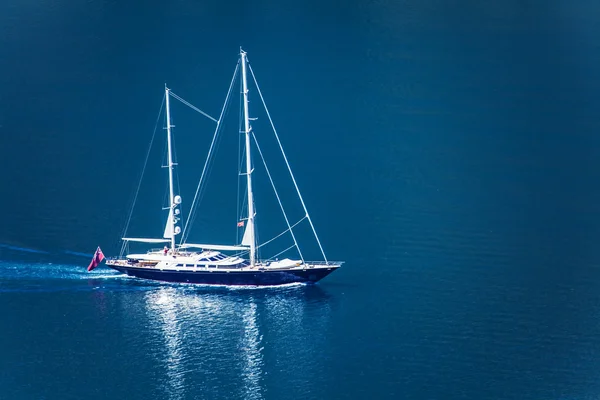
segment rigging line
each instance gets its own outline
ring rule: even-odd
[[[217,124],[209,150],[208,155],[203,168],[198,186],[195,193],[192,203],[191,208],[185,223],[180,243],[184,243],[187,238],[188,234],[188,227],[191,218],[194,213],[195,215],[195,206],[198,195],[206,172],[207,166],[209,162],[212,155],[214,145],[217,137],[220,130],[221,124],[222,119],[230,97],[231,91],[239,69],[239,60],[235,69],[225,101],[218,120],[214,120],[218,123]]]
[[[236,253],[231,256],[232,257],[237,257],[242,258],[243,256],[248,254],[250,252],[248,251],[244,251],[242,252]]]
[[[307,217],[316,240],[326,263],[328,263],[328,261],[311,219],[297,184],[288,161],[284,151],[280,140],[263,96],[252,68],[248,62],[248,66],[267,115],[281,151],[285,161],[287,167],[297,192],[299,198],[301,202]]]
[[[241,221],[241,213],[240,196],[241,164],[240,160],[242,156],[242,135],[240,134],[242,127],[243,112],[242,114],[243,100],[241,94],[239,97],[238,129],[238,166],[237,189],[236,209],[237,217],[237,222]],[[241,242],[239,230],[236,226],[236,234],[235,243]],[[240,93],[242,93],[243,82],[240,79]]]
[[[204,178],[199,182],[199,186],[197,190],[199,189],[198,196],[193,198],[196,200],[192,203],[194,208],[189,219],[189,227],[195,222],[198,212],[198,206],[202,201],[206,192],[206,188],[207,184],[205,182],[210,176],[214,168],[214,164],[212,162],[216,153],[217,153],[220,145],[222,141],[222,135],[217,134],[215,138],[216,140],[213,145],[212,155],[207,156],[207,160],[208,162],[206,170],[204,174]],[[221,122],[224,117],[222,116],[227,115],[231,103],[227,99],[224,106],[224,108],[221,113],[220,120]],[[188,230],[185,239],[189,236],[189,228]],[[185,241],[183,237],[181,243]]]
[[[239,214],[238,222],[246,219],[242,217],[242,215],[244,208],[247,204],[247,188],[245,188],[244,191],[241,202],[239,203],[238,216]],[[244,229],[237,229],[241,231],[241,239],[239,233],[236,239],[236,243],[238,243],[237,241],[239,238],[239,243],[241,243],[243,236],[247,227],[248,226],[244,226]]]
[[[173,151],[174,165],[178,166],[179,165],[177,153],[177,148],[176,141],[177,135],[172,133]],[[181,185],[179,173],[179,168],[174,168],[174,172],[178,194],[181,196],[182,192],[181,191]],[[184,210],[184,208],[181,203],[177,206],[182,214]]]
[[[281,200],[277,191],[271,175],[257,140],[255,136],[254,132],[252,132],[252,136],[264,165],[268,177],[272,186],[276,197],[284,217],[286,223],[289,230],[294,241],[295,246],[296,246],[301,259],[304,263],[304,258],[296,240],[295,236],[290,225],[287,215],[282,204]]]
[[[206,192],[206,188],[207,184],[204,182],[210,177],[212,172],[214,168],[212,161],[214,159],[214,155],[217,153],[222,139],[221,135],[217,134],[216,139],[213,146],[212,155],[207,156],[208,163],[206,169],[204,173],[204,177],[201,182],[199,182],[198,192],[197,197],[195,194],[192,204],[194,208],[189,219],[189,227],[193,224],[196,219],[198,211],[198,206],[202,201]]]
[[[182,243],[186,240],[189,235],[189,228],[193,223],[197,215],[197,208],[204,196],[206,184],[203,183],[207,178],[212,170],[212,166],[211,161],[219,146],[220,140],[219,134],[221,127],[221,122],[229,107],[229,102],[226,97],[225,103],[222,109],[215,131],[215,135],[211,144],[212,152],[209,148],[209,154],[205,163],[200,181],[198,185],[186,224],[187,229],[184,230],[185,237],[182,234]],[[228,93],[228,98],[230,95],[232,86],[235,80],[239,66],[239,61],[235,69]]]
[[[241,156],[240,156],[239,160],[241,160],[238,168],[238,201],[236,205],[237,205],[238,220],[239,222],[242,218],[243,211],[244,207],[247,203],[247,187],[245,187],[243,196],[240,202],[239,192],[240,194],[240,184],[242,173],[243,158],[245,157],[245,150],[244,148],[241,152]]]
[[[242,219],[241,214],[242,214],[245,207],[247,207],[247,188],[244,189],[244,194],[242,195],[246,198],[242,198],[239,211],[240,215],[240,220]]]
[[[282,232],[276,236],[269,240],[263,243],[256,248],[258,248],[262,247],[275,240],[283,235],[299,224],[304,220],[306,219],[306,216],[305,216],[302,218],[293,225],[288,229]]]
[[[185,100],[171,91],[169,91],[171,96],[172,97],[197,112],[212,120],[213,121],[218,123],[218,120],[206,113],[201,110]]]
[[[125,237],[130,224],[134,209],[139,193],[141,187],[141,183],[146,169],[150,153],[155,139],[157,128],[163,109],[165,101],[165,94],[163,96],[161,104],[157,118],[155,124],[154,130],[148,149],[143,166],[142,171],[139,182],[135,192],[133,203],[131,207],[130,212],[121,237]],[[120,257],[122,256],[128,243],[124,241],[122,245],[121,250]]]
[[[168,153],[169,155],[168,147],[168,143],[167,145],[168,139],[165,137],[163,145],[163,154],[161,162],[161,168],[165,169],[169,168],[168,161]],[[168,177],[166,182],[163,182],[165,189],[161,206],[164,210],[166,204],[166,208],[169,208],[169,184]],[[172,141],[174,136],[172,135]],[[167,128],[162,128],[165,129]]]
[[[284,250],[271,257],[270,260],[272,260],[282,254],[293,248],[296,245],[293,245]],[[303,262],[304,264],[304,259]]]
[[[178,159],[177,152],[176,137],[178,136],[172,133],[172,138],[173,160],[174,166],[178,166]],[[174,168],[174,177],[175,183],[177,187],[177,192],[180,196],[182,194],[181,190],[181,186],[179,172],[179,168]],[[181,215],[183,215],[184,209],[183,205],[180,203],[178,206]],[[174,214],[174,218],[180,218]],[[173,119],[171,116],[171,120],[173,123]],[[172,124],[172,129],[174,126]]]

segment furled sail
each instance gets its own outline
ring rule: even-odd
[[[165,238],[170,239],[173,237],[173,233],[174,227],[173,228],[174,222],[174,218],[173,209],[171,208],[169,212],[169,215],[166,224],[163,236]]]
[[[255,242],[254,235],[254,221],[250,218],[247,222],[246,227],[241,244],[245,246],[251,246],[251,244]]]

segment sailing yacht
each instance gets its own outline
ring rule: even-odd
[[[162,238],[146,238],[122,237],[123,245],[120,256],[106,259],[106,266],[134,277],[159,281],[224,285],[250,285],[254,286],[317,282],[342,266],[343,261],[328,261],[293,174],[245,52],[240,49],[239,58],[220,117],[215,119],[185,101],[165,86],[165,105],[169,190],[168,218]],[[240,131],[244,139],[245,171],[239,174],[245,177],[245,187],[247,207],[246,216],[238,221],[237,226],[245,229],[241,243],[235,244],[196,244],[187,242],[189,216],[183,231],[178,224],[181,217],[181,196],[175,193],[173,174],[174,170],[170,98],[175,98],[216,122],[217,126],[196,194],[202,185],[215,142],[235,82],[241,69],[241,102],[243,106],[243,125]],[[248,70],[252,77],[266,113],[305,214],[300,220],[292,224],[286,213],[251,126],[248,111]],[[253,141],[263,162],[288,228],[282,233],[263,243],[258,243],[255,222],[256,215],[252,181],[254,171],[252,161],[252,145]],[[322,261],[305,261],[293,229],[303,221],[308,222],[323,257]],[[266,259],[258,259],[258,248],[288,233],[294,241],[292,246],[278,254]],[[152,249],[145,253],[125,254],[131,242],[150,244],[164,244],[164,248]],[[280,259],[276,257],[293,249],[297,251],[298,257]],[[192,210],[197,204],[194,197]]]

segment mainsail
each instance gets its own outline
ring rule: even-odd
[[[253,243],[255,243],[254,232],[254,220],[250,218],[247,222],[245,230],[241,244],[244,246],[252,246]]]

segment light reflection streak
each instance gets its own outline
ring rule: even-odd
[[[312,376],[320,368],[314,365],[315,353],[326,332],[318,332],[326,327],[330,309],[324,295],[320,290],[298,287],[264,291],[252,290],[248,291],[223,289],[206,291],[186,287],[159,287],[145,294],[145,304],[151,336],[157,339],[152,348],[156,362],[164,371],[158,383],[164,392],[162,398],[177,400],[188,398],[191,393],[202,393],[208,398],[221,395],[225,391],[243,399],[263,399],[265,395],[265,337],[270,334],[272,350],[277,356],[277,363],[284,360],[295,365],[289,369],[306,376]],[[304,380],[292,379],[291,383],[301,385]],[[270,371],[278,376],[279,371]]]
[[[162,288],[146,294],[146,304],[152,330],[161,333],[161,340],[165,343],[160,345],[166,352],[165,356],[159,356],[158,362],[165,365],[166,375],[164,389],[167,399],[180,400],[186,397],[190,382],[186,382],[195,378],[201,380],[202,388],[195,388],[209,391],[216,386],[211,384],[223,378],[221,374],[230,370],[232,363],[239,366],[244,393],[243,397],[249,399],[262,399],[261,388],[261,380],[263,364],[261,343],[262,337],[257,324],[257,304],[251,297],[248,302],[239,302],[239,295],[226,293],[198,294],[190,290],[184,290],[173,288]],[[230,341],[237,342],[232,347]],[[227,360],[233,356],[234,360]]]
[[[167,355],[166,360],[168,388],[165,388],[169,399],[174,400],[179,400],[184,398],[185,390],[185,381],[184,370],[182,364],[182,336],[180,324],[178,320],[177,303],[173,301],[173,290],[166,289],[149,293],[146,297],[148,310],[151,316],[156,316],[158,319],[153,320],[163,334]]]
[[[245,331],[240,346],[244,360],[243,373],[245,393],[244,399],[262,399],[260,382],[263,369],[263,347],[261,346],[263,337],[260,333],[257,322],[257,306],[252,298],[249,305],[243,315],[243,322]]]

